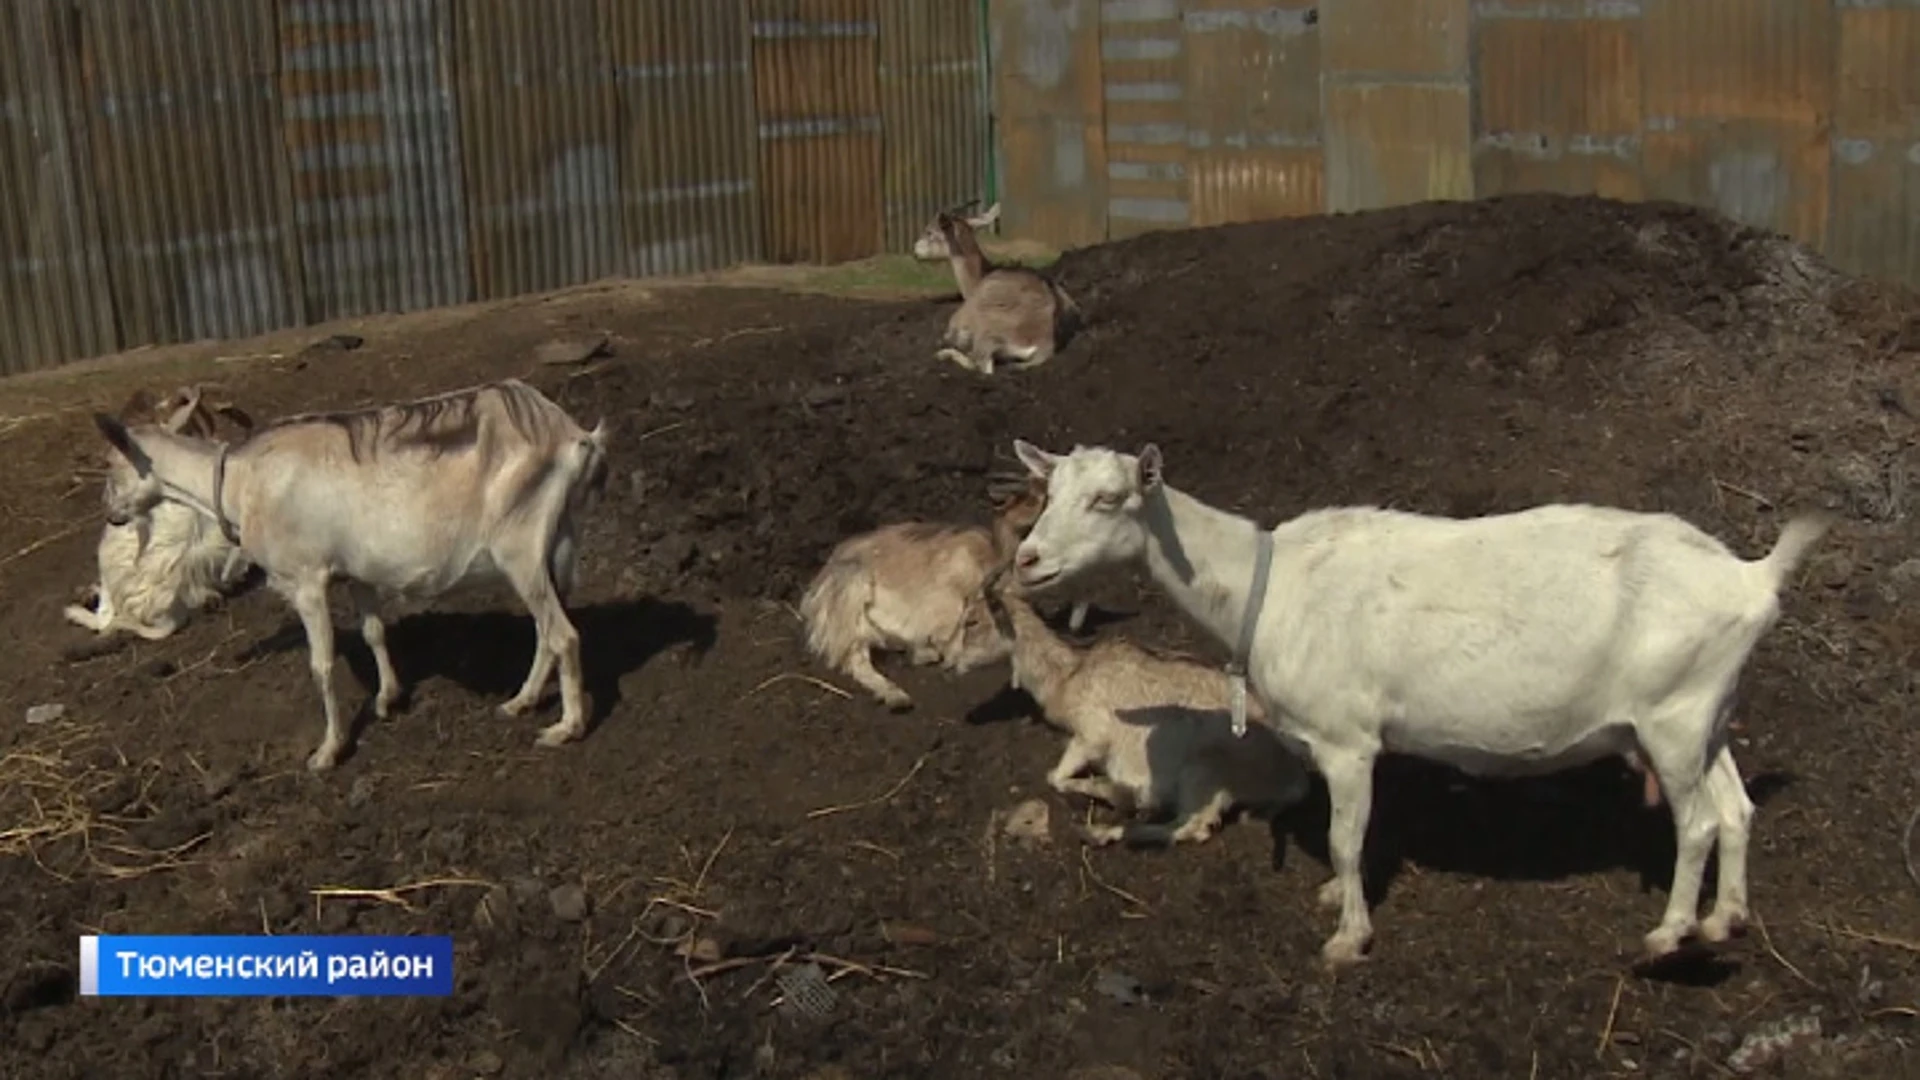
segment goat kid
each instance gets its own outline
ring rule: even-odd
[[[913,245],[916,258],[928,260],[949,259],[963,302],[950,317],[937,357],[989,376],[999,360],[1016,370],[1031,369],[1047,362],[1081,323],[1081,312],[1074,300],[1047,275],[1028,267],[995,265],[982,251],[974,232],[998,221],[999,203],[971,218],[964,212],[971,203],[937,214]]]
[[[145,522],[163,501],[178,502],[213,520],[265,573],[269,587],[289,601],[305,627],[313,676],[325,711],[326,733],[307,763],[314,772],[333,768],[346,742],[333,684],[334,633],[326,596],[332,581],[344,581],[379,672],[373,712],[384,719],[400,693],[378,610],[383,599],[428,600],[465,585],[505,580],[534,617],[538,636],[531,668],[519,692],[499,708],[515,717],[536,704],[558,663],[563,716],[540,733],[536,745],[552,747],[584,735],[586,719],[577,634],[563,607],[576,575],[578,518],[604,492],[607,454],[605,422],[586,432],[556,404],[522,381],[511,379],[416,400],[348,412],[306,414],[279,419],[232,446],[94,414],[101,433],[129,467],[111,475],[105,497],[111,524]]]
[[[89,588],[92,610],[82,604],[66,605],[62,614],[70,622],[104,636],[122,630],[151,641],[164,640],[210,604],[227,594],[251,568],[243,553],[206,518],[184,504],[163,501],[144,522],[104,525],[96,551],[98,582]],[[163,417],[159,422],[170,432],[202,439],[215,439],[219,429],[216,417],[228,418],[244,433],[252,431],[253,420],[234,405],[208,406],[199,386],[181,388],[156,405],[143,393],[136,394],[122,410],[122,420],[145,414]],[[121,471],[117,484],[131,484],[131,466],[120,455],[109,455],[109,469]]]
[[[1339,926],[1323,947],[1323,960],[1335,967],[1361,960],[1373,934],[1360,871],[1377,754],[1405,752],[1482,776],[1540,775],[1630,751],[1651,768],[1675,821],[1677,852],[1668,904],[1643,946],[1649,959],[1671,955],[1694,932],[1710,943],[1728,940],[1748,919],[1747,858],[1753,808],[1728,747],[1727,725],[1734,685],[1756,643],[1778,619],[1780,589],[1836,520],[1822,512],[1789,520],[1769,555],[1747,562],[1705,532],[1672,515],[1564,503],[1462,521],[1370,507],[1316,509],[1268,531],[1165,484],[1160,450],[1150,443],[1137,456],[1086,446],[1060,456],[1016,440],[1015,451],[1034,476],[1049,482],[1048,507],[1017,550],[1014,572],[1029,591],[1045,591],[1099,564],[1140,563],[1186,614],[1234,649],[1275,728],[1309,756],[1329,788],[1332,877],[1319,891],[1320,902],[1340,909]],[[1705,862],[1717,840],[1720,859],[1716,903],[1705,921],[1696,920]]]
[[[991,528],[927,522],[899,522],[845,539],[835,547],[804,593],[798,606],[809,651],[820,662],[852,679],[883,705],[898,711],[912,708],[912,697],[874,667],[874,651],[901,652],[915,666],[939,663],[957,675],[1007,658],[1009,643],[997,632],[980,593],[991,568],[1004,564],[1027,528],[1037,519],[1045,493],[1036,485],[1022,483],[1019,487],[1003,486],[994,492],[995,518]],[[1072,616],[1076,626],[1085,618],[1086,604],[1076,603]]]
[[[1157,814],[1171,810],[1169,821],[1088,827],[1088,839],[1100,847],[1115,842],[1168,844],[1206,842],[1234,809],[1280,812],[1305,798],[1310,782],[1304,763],[1267,728],[1251,729],[1244,738],[1233,733],[1229,712],[1229,680],[1225,672],[1188,660],[1162,656],[1122,639],[1108,639],[1082,651],[1059,639],[1024,599],[1003,564],[990,576],[985,594],[997,625],[1010,640],[1013,681],[1033,697],[1047,720],[1071,737],[1047,780],[1057,792],[1083,794],[1121,810]],[[1093,779],[1080,775],[1091,766],[1103,775]],[[1252,715],[1265,719],[1255,701]]]

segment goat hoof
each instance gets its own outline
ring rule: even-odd
[[[1643,960],[1648,961],[1658,961],[1672,957],[1679,953],[1687,940],[1693,936],[1694,927],[1662,927],[1650,933],[1643,940]]]
[[[1364,937],[1345,937],[1337,935],[1325,943],[1322,950],[1322,960],[1328,969],[1337,970],[1354,966],[1368,959],[1366,951],[1368,940]]]
[[[1704,941],[1717,944],[1727,942],[1735,937],[1743,935],[1746,929],[1746,916],[1744,912],[1731,911],[1724,912],[1714,911],[1699,926],[1699,936]]]
[[[505,718],[518,718],[528,710],[528,704],[515,699],[501,703],[497,708],[498,713]]]
[[[542,730],[535,741],[537,747],[549,748],[557,747],[577,739],[582,735],[579,725],[563,721]]]
[[[307,767],[310,772],[318,774],[330,771],[337,765],[338,749],[323,748],[312,753],[307,760]]]
[[[1123,839],[1124,831],[1120,826],[1087,826],[1085,834],[1090,845],[1097,847],[1106,847]]]

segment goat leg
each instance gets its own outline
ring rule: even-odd
[[[891,709],[899,711],[910,709],[913,703],[909,695],[900,687],[884,676],[874,667],[869,646],[859,644],[845,659],[843,669],[851,678],[882,704]]]
[[[387,719],[399,694],[399,688],[387,645],[384,623],[378,613],[379,598],[374,590],[358,583],[351,583],[347,591],[359,617],[362,637],[372,654],[376,664],[378,684],[374,701],[374,711],[377,718]]]
[[[540,548],[527,543],[513,548],[519,555],[508,575],[536,624],[537,638],[529,675],[520,692],[505,705],[515,706],[515,714],[531,706],[545,687],[557,661],[563,709],[561,718],[541,731],[535,745],[552,748],[583,736],[586,722],[578,632],[568,618],[545,559],[535,557]]]
[[[334,630],[327,601],[327,579],[321,577],[301,581],[292,588],[290,598],[304,627],[308,643],[310,667],[316,687],[322,699],[326,729],[322,742],[308,758],[307,767],[312,772],[326,772],[334,767],[346,742],[332,680],[334,657]]]

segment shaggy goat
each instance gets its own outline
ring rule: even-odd
[[[331,581],[344,580],[380,676],[373,711],[384,719],[399,694],[378,609],[383,597],[429,600],[465,584],[505,580],[534,616],[538,637],[531,669],[519,692],[499,709],[512,717],[533,706],[559,663],[562,717],[541,732],[536,744],[551,747],[582,736],[586,724],[577,633],[563,607],[576,573],[576,519],[604,491],[607,449],[604,422],[587,432],[537,389],[513,379],[417,400],[349,412],[292,416],[269,424],[231,447],[95,413],[100,432],[131,468],[114,473],[105,493],[109,522],[120,525],[147,519],[161,501],[177,501],[210,518],[266,573],[268,586],[291,602],[305,627],[313,676],[324,706],[327,733],[307,762],[314,772],[333,768],[346,741],[332,683],[334,644],[327,594]]]
[[[1728,747],[1727,720],[1738,677],[1756,643],[1779,617],[1779,590],[1835,521],[1822,512],[1789,520],[1767,557],[1743,561],[1716,539],[1673,515],[1564,503],[1463,521],[1371,507],[1316,509],[1268,531],[1165,484],[1161,452],[1150,443],[1136,457],[1096,446],[1057,456],[1017,439],[1016,454],[1050,488],[1047,508],[1016,552],[1015,574],[1029,590],[1045,590],[1096,565],[1138,562],[1189,616],[1231,647],[1278,732],[1306,751],[1329,787],[1332,878],[1319,890],[1321,904],[1340,908],[1339,926],[1321,950],[1330,966],[1362,960],[1372,933],[1360,869],[1378,753],[1423,756],[1480,776],[1538,775],[1629,751],[1650,766],[1674,817],[1678,852],[1662,921],[1643,940],[1649,958],[1670,955],[1692,934],[1717,943],[1741,929],[1748,917],[1747,854],[1753,809]],[[1697,918],[1705,862],[1717,839],[1720,859],[1716,901],[1705,921]]]
[[[914,255],[921,260],[949,259],[963,302],[950,318],[936,359],[948,359],[967,369],[991,375],[998,360],[1017,370],[1032,368],[1047,362],[1080,325],[1080,309],[1067,293],[1047,275],[1028,267],[995,265],[983,252],[973,231],[996,222],[1000,211],[997,203],[979,216],[966,217],[965,206],[938,213],[914,245]]]
[[[105,524],[96,551],[98,583],[90,588],[93,609],[76,603],[63,608],[66,620],[102,635],[124,630],[147,640],[163,640],[229,590],[251,569],[248,560],[209,520],[186,505],[170,502],[156,505],[146,523]],[[217,415],[232,420],[244,434],[253,428],[252,418],[232,404],[208,407],[198,386],[180,389],[156,406],[138,393],[121,412],[124,420],[143,413],[158,413],[167,431],[204,439],[214,439],[218,433]],[[124,473],[117,482],[124,485],[133,481],[125,458],[112,454],[108,468]]]
[[[1057,637],[1020,594],[1001,565],[987,581],[986,596],[997,625],[1010,640],[1014,683],[1032,695],[1047,720],[1070,735],[1069,741],[1047,781],[1058,792],[1083,794],[1123,810],[1173,813],[1166,823],[1133,822],[1088,828],[1089,839],[1098,846],[1120,841],[1154,843],[1206,842],[1233,808],[1283,810],[1304,798],[1310,783],[1304,763],[1265,727],[1236,737],[1229,718],[1229,678],[1224,672],[1189,660],[1163,656],[1121,639],[1109,639],[1081,651]],[[1080,774],[1091,766],[1103,777],[1083,778]]]
[[[1008,642],[995,630],[980,593],[987,574],[1010,557],[1016,543],[1040,513],[1044,490],[1022,479],[1017,485],[1001,485],[994,490],[995,518],[992,527],[904,521],[841,540],[812,580],[798,605],[809,651],[829,668],[842,672],[887,707],[901,711],[913,705],[909,694],[874,668],[873,650],[904,652],[914,666],[939,662],[957,674],[1007,658]],[[1076,627],[1084,620],[1087,605],[1076,602],[1071,618]]]

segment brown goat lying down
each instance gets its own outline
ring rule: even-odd
[[[922,522],[896,523],[848,538],[835,547],[798,604],[809,649],[816,659],[854,680],[882,704],[894,709],[911,708],[911,696],[873,667],[874,650],[902,652],[914,666],[939,663],[957,675],[1007,658],[1009,643],[996,628],[985,607],[981,589],[992,568],[1003,564],[1044,506],[1044,490],[1023,482],[995,489],[995,520],[991,527]],[[1075,603],[1071,618],[1076,628],[1085,617],[1087,604]]]
[[[1167,823],[1134,822],[1089,828],[1088,837],[1094,844],[1205,842],[1220,827],[1227,812],[1237,808],[1279,812],[1302,800],[1309,788],[1308,766],[1273,733],[1256,698],[1247,700],[1251,723],[1244,737],[1232,733],[1228,676],[1222,669],[1158,654],[1115,637],[1081,650],[1058,638],[1021,595],[1010,574],[995,573],[984,592],[997,624],[1012,639],[1011,658],[1015,682],[1034,698],[1048,721],[1071,736],[1047,782],[1058,792],[1085,794],[1122,810],[1172,813]],[[1096,779],[1078,775],[1090,766],[1104,774]]]
[[[979,215],[967,216],[966,205],[938,213],[913,246],[914,255],[921,260],[949,259],[963,301],[950,318],[935,358],[950,360],[964,368],[991,376],[998,361],[1018,370],[1034,368],[1046,363],[1082,323],[1082,313],[1074,300],[1049,275],[1022,265],[997,265],[987,258],[974,233],[998,219],[999,203]]]

